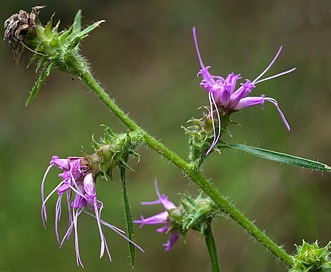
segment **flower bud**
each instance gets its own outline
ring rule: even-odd
[[[202,118],[198,119],[191,118],[188,122],[190,125],[187,127],[183,127],[185,131],[189,138],[189,143],[190,147],[189,154],[189,160],[195,164],[200,167],[202,163],[208,154],[208,150],[210,150],[210,146],[214,144],[214,151],[220,152],[216,144],[219,139],[218,137],[215,143],[215,135],[214,131],[217,130],[222,131],[223,134],[230,134],[227,128],[228,124],[235,123],[230,121],[230,114],[221,112],[219,122],[218,118],[214,119],[213,113],[210,112],[209,108],[207,108],[209,112],[208,114],[204,113]],[[218,126],[221,125],[221,128]]]
[[[329,256],[330,254],[329,249],[331,242],[329,242],[324,248],[320,248],[317,241],[312,244],[306,243],[304,240],[302,246],[296,246],[298,255],[293,256],[294,262],[294,266],[288,272],[305,271],[331,271],[331,264]]]
[[[130,132],[123,134],[116,134],[111,131],[109,127],[105,127],[105,137],[100,139],[100,142],[96,142],[93,138],[95,151],[92,155],[87,155],[83,156],[89,161],[89,166],[93,171],[95,175],[102,174],[106,179],[111,176],[113,168],[120,165],[124,165],[129,168],[131,168],[127,165],[128,157],[133,156],[137,157],[139,156],[135,151],[136,146],[141,142],[142,138],[140,135],[135,132]]]
[[[193,199],[193,198],[187,195],[183,195],[181,201],[181,205],[184,211],[181,221],[183,231],[191,229],[198,231],[203,235],[207,225],[214,217],[222,215],[222,211],[218,205],[208,197],[204,198],[201,193],[197,198]]]

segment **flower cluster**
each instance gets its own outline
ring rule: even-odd
[[[106,250],[107,255],[111,262],[111,257],[105,237],[103,233],[102,226],[103,225],[111,229],[141,250],[142,249],[126,237],[124,231],[106,222],[101,219],[101,214],[103,207],[103,203],[97,199],[95,187],[95,181],[91,170],[88,165],[88,161],[82,157],[69,157],[66,159],[61,159],[57,156],[53,156],[49,166],[45,173],[41,187],[42,203],[41,214],[44,227],[46,228],[47,215],[46,208],[46,203],[53,194],[57,192],[58,196],[58,199],[56,203],[55,220],[55,226],[56,238],[60,247],[63,245],[65,239],[69,239],[73,231],[74,232],[75,240],[76,264],[83,266],[80,256],[79,250],[78,229],[78,218],[82,211],[96,219],[101,240],[100,259]],[[49,171],[54,165],[63,171],[59,176],[63,180],[45,197],[44,189],[45,181]],[[65,195],[69,218],[69,226],[65,234],[61,240],[58,229],[58,223],[60,220],[62,212],[62,201],[63,195]]]
[[[147,202],[142,202],[141,205],[149,205],[162,204],[165,210],[153,216],[146,218],[145,219],[142,215],[140,220],[135,220],[132,222],[139,224],[142,228],[145,224],[154,225],[165,225],[157,229],[157,232],[162,233],[170,233],[169,240],[162,246],[165,246],[165,251],[170,250],[178,239],[180,235],[179,229],[175,222],[171,220],[169,212],[174,209],[177,209],[173,202],[169,201],[167,196],[164,194],[161,195],[159,191],[156,178],[154,182],[156,193],[158,197],[157,201]]]
[[[221,120],[220,113],[229,113],[240,110],[244,108],[261,104],[262,106],[265,101],[273,103],[277,109],[287,129],[290,130],[290,127],[278,105],[277,101],[275,99],[262,95],[259,97],[247,97],[256,86],[258,83],[287,74],[295,70],[296,68],[291,69],[275,75],[262,79],[261,78],[271,67],[278,57],[282,49],[281,46],[274,58],[268,66],[255,80],[251,81],[247,79],[245,83],[241,83],[240,87],[236,90],[237,81],[241,78],[240,74],[231,73],[225,78],[213,75],[209,73],[210,66],[205,66],[202,60],[199,49],[197,39],[196,30],[194,26],[193,30],[193,34],[195,45],[201,68],[197,75],[201,75],[203,79],[200,84],[200,86],[205,88],[208,92],[210,105],[210,118],[212,119],[214,135],[214,140],[206,154],[207,155],[211,152],[213,148],[217,143],[221,134]],[[218,125],[215,125],[214,114],[214,110],[217,117]],[[218,128],[216,132],[216,127]]]

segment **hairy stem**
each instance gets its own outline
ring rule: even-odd
[[[145,144],[157,152],[177,166],[183,171],[216,203],[235,221],[260,242],[270,251],[285,264],[290,267],[293,265],[293,258],[288,254],[279,246],[274,242],[262,231],[246,217],[232,204],[213,187],[210,183],[194,165],[187,162],[165,146],[140,127],[119,108],[116,104],[101,87],[88,70],[84,71],[77,71],[81,78],[98,96],[102,101],[130,130],[138,132],[143,136]]]

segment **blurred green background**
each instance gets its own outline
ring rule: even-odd
[[[330,165],[331,111],[331,2],[319,0],[241,1],[141,1],[63,0],[36,2],[27,0],[17,1],[4,0],[0,12],[1,22],[21,9],[30,12],[33,5],[48,5],[39,16],[45,24],[54,12],[62,27],[70,25],[77,10],[82,8],[84,25],[102,19],[107,20],[83,42],[82,52],[89,60],[95,76],[123,109],[146,130],[182,156],[187,157],[187,140],[181,128],[190,117],[200,117],[199,107],[208,104],[206,91],[200,87],[196,74],[200,69],[190,28],[197,26],[200,48],[205,64],[210,65],[213,74],[226,76],[230,72],[241,73],[243,78],[253,79],[266,67],[282,44],[285,48],[268,76],[296,66],[296,71],[289,75],[259,84],[253,95],[265,94],[277,99],[292,128],[291,132],[287,132],[275,108],[268,102],[262,112],[259,107],[246,109],[232,116],[242,125],[232,127],[233,138],[226,138],[230,143],[244,143],[322,161]],[[59,72],[53,73],[29,107],[23,106],[36,77],[33,66],[26,70],[31,53],[25,52],[20,66],[16,65],[9,47],[3,43],[0,49],[1,66],[0,123],[0,271],[83,271],[76,266],[73,239],[66,242],[62,249],[58,248],[53,228],[55,196],[48,203],[49,220],[45,231],[42,226],[40,216],[40,183],[52,155],[63,157],[91,152],[91,135],[102,136],[101,124],[106,124],[118,132],[127,131],[119,122],[78,79]],[[223,151],[222,155],[212,154],[202,169],[222,194],[226,196],[262,229],[290,253],[295,251],[294,244],[301,244],[302,239],[313,243],[317,238],[323,246],[331,239],[331,174],[323,174],[274,163],[229,151]],[[129,173],[128,190],[134,217],[149,216],[160,211],[161,207],[141,207],[140,201],[155,200],[153,179],[158,178],[160,190],[176,203],[181,192],[198,193],[197,186],[184,177],[181,172],[153,151],[140,147],[141,160],[138,164],[134,159],[129,163],[136,171]],[[170,252],[164,252],[162,245],[169,237],[155,232],[155,227],[147,226],[140,230],[137,225],[135,232],[136,240],[147,252],[137,254],[135,271],[212,271],[206,249],[201,235],[190,232],[185,242],[181,238]],[[222,271],[286,271],[285,267],[235,223],[224,219],[216,219],[213,224]],[[130,271],[127,243],[109,230],[105,231],[114,262],[109,263],[106,257],[99,259],[99,238],[95,221],[84,214],[79,220],[80,249],[85,271]],[[112,182],[99,181],[97,187],[99,199],[105,203],[103,219],[119,227],[125,229],[120,182],[116,173]],[[58,171],[54,169],[48,177],[47,187],[49,191],[59,183]],[[67,225],[64,217],[60,227],[64,234]]]

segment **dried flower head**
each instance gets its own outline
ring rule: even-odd
[[[7,42],[12,49],[14,53],[14,57],[17,63],[23,51],[24,47],[28,44],[31,39],[31,34],[35,32],[36,26],[37,21],[38,23],[38,18],[39,10],[46,6],[36,6],[32,8],[31,14],[23,10],[20,10],[19,13],[13,15],[6,20],[4,24],[5,31],[4,36],[4,41]]]

